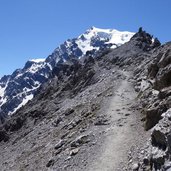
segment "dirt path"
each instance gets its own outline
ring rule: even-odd
[[[96,157],[96,161],[93,161],[91,167],[90,165],[89,171],[120,171],[127,170],[124,166],[128,161],[128,152],[130,149],[132,145],[138,145],[139,141],[141,141],[139,137],[142,132],[143,128],[141,129],[138,124],[137,119],[137,113],[131,109],[132,106],[135,102],[136,94],[129,79],[129,73],[125,72],[121,73],[126,76],[126,79],[122,80],[117,90],[115,90],[114,94],[110,102],[108,109],[106,109],[106,113],[111,119],[111,123],[109,128],[107,128],[106,133],[105,143],[102,145],[99,156]]]

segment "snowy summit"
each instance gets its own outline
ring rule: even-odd
[[[99,41],[105,41],[105,44],[113,44],[112,48],[116,48],[116,47],[121,45],[129,41],[130,39],[135,33],[126,31],[119,31],[115,29],[105,29],[97,28],[93,26],[84,33],[79,36],[77,41],[76,42],[81,50],[82,50],[84,54],[88,51],[95,49],[97,49],[98,51],[99,47],[98,46],[94,47],[92,43],[93,39],[97,39]]]

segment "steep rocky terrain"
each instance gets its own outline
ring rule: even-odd
[[[130,41],[117,48],[99,51],[94,55],[88,53],[80,59],[77,57],[72,56],[65,62],[54,65],[50,79],[36,92],[35,97],[6,120],[6,122],[1,126],[0,135],[0,166],[1,170],[12,170],[16,171],[29,170],[44,171],[48,170],[73,171],[101,171],[146,170],[167,170],[171,168],[170,163],[170,105],[169,101],[170,93],[170,81],[169,77],[170,71],[170,43],[161,46],[159,41],[141,29],[133,36]]]
[[[51,73],[54,67],[59,63],[63,63],[73,57],[77,58],[81,58],[87,54],[91,54],[91,56],[94,56],[101,51],[105,51],[107,49],[111,48],[115,48],[121,45],[130,40],[134,33],[124,31],[122,32],[116,30],[108,29],[101,29],[93,27],[89,29],[84,33],[80,35],[78,38],[70,39],[66,41],[53,51],[54,52],[45,59],[36,59],[27,61],[23,69],[17,69],[10,75],[5,76],[0,79],[0,121],[3,122],[6,117],[16,112],[16,110],[25,105],[28,101],[32,99],[35,93],[41,85],[51,78]]]
[[[152,51],[152,57],[146,60],[146,62],[139,67],[135,72],[136,77],[136,83],[135,87],[139,93],[139,97],[140,105],[142,109],[142,113],[144,114],[144,121],[145,129],[151,131],[151,136],[143,149],[142,147],[142,154],[139,154],[142,163],[142,167],[146,170],[167,170],[171,169],[170,154],[171,156],[170,147],[171,142],[170,135],[171,130],[170,113],[170,94],[171,86],[170,88],[171,83],[170,72],[171,72],[170,67],[170,60],[171,56],[170,52],[171,46],[170,42],[157,48]]]

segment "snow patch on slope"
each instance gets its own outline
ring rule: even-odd
[[[45,59],[41,58],[43,59],[32,59],[28,61],[31,61],[36,63],[45,62]]]
[[[0,107],[4,104],[6,103],[7,99],[5,96],[5,91],[8,85],[8,80],[6,84],[4,87],[1,87],[0,85]]]
[[[43,62],[44,63],[40,62],[38,63],[33,63],[31,67],[29,68],[27,72],[34,73],[35,73],[40,70],[40,69],[44,67],[45,63]]]
[[[33,94],[31,94],[29,95],[22,99],[24,100],[19,104],[17,108],[16,108],[11,112],[8,114],[10,115],[14,113],[20,108],[26,104],[27,102],[33,98]]]
[[[5,92],[6,86],[2,88],[0,85],[0,97],[3,97]]]

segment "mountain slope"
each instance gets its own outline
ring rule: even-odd
[[[0,119],[3,123],[5,116],[15,113],[14,112],[33,98],[34,94],[40,86],[48,80],[51,76],[52,69],[59,63],[63,63],[73,57],[80,58],[86,55],[86,53],[91,53],[92,56],[101,50],[117,47],[126,42],[130,40],[134,33],[128,32],[120,32],[116,30],[104,29],[100,29],[93,27],[77,38],[71,39],[66,41],[57,48],[56,48],[52,54],[45,59],[35,60],[31,60],[26,63],[23,69],[18,69],[12,73],[12,75],[5,76],[0,79]]]
[[[133,86],[137,82],[133,75],[142,64],[146,66],[145,62],[153,59],[152,55],[156,48],[151,36],[145,32],[141,31],[134,35],[129,42],[102,55],[97,54],[94,58],[89,54],[85,57],[80,59],[76,58],[71,58],[64,63],[58,63],[53,70],[52,78],[43,84],[32,100],[14,114],[3,124],[0,134],[0,149],[1,153],[0,160],[0,166],[2,170],[54,170],[69,171],[74,170],[78,171],[82,170],[89,171],[95,168],[94,163],[98,165],[101,160],[96,160],[104,156],[110,156],[109,160],[106,158],[102,161],[101,170],[108,170],[108,168],[122,170],[132,170],[132,158],[130,158],[129,165],[125,164],[128,162],[126,158],[129,149],[132,150],[131,155],[135,157],[134,153],[138,150],[136,146],[149,139],[144,134],[140,120],[139,104],[137,103],[136,94],[133,90]],[[118,157],[117,162],[107,162],[116,157],[113,149],[117,150]],[[113,142],[120,148],[114,147]]]

